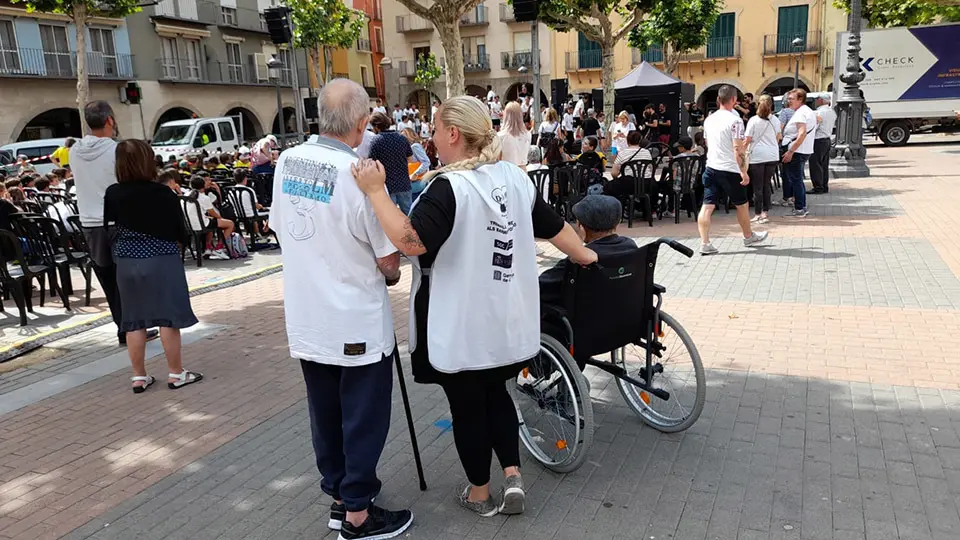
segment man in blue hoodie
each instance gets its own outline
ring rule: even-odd
[[[112,255],[112,227],[108,228],[104,222],[103,211],[105,190],[111,185],[117,182],[115,172],[115,158],[117,127],[113,110],[106,101],[92,101],[84,107],[84,118],[91,132],[75,143],[70,149],[69,159],[75,182],[79,216],[83,232],[88,245],[95,273],[107,299],[115,323],[119,325],[122,311],[116,280],[116,269]],[[121,345],[126,345],[126,334],[118,331],[118,340]],[[156,338],[158,330],[148,330],[147,339]]]

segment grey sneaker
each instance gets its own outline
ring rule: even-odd
[[[715,254],[720,251],[710,243],[702,244],[700,248],[700,255],[708,255]]]
[[[524,512],[525,494],[522,479],[519,475],[513,475],[505,478],[501,491],[502,495],[502,503],[499,508],[499,512],[503,514],[512,515],[520,514]]]
[[[759,232],[754,231],[750,237],[743,239],[743,244],[747,247],[755,245],[762,242],[767,239],[769,233],[766,231]]]
[[[471,485],[467,482],[458,493],[458,501],[461,506],[483,517],[491,517],[495,515],[499,512],[499,507],[494,501],[492,496],[486,500],[481,502],[472,502],[468,500]]]
[[[795,211],[792,217],[803,218],[808,216],[808,211],[805,207],[804,209]]]

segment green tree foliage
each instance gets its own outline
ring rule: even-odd
[[[723,0],[661,0],[629,34],[629,44],[637,49],[645,50],[654,45],[662,46],[663,50],[665,71],[671,74],[675,72],[683,54],[706,45],[714,23],[723,4]]]
[[[426,91],[428,96],[428,102],[430,101],[429,96],[431,96],[434,83],[439,79],[442,74],[442,70],[438,63],[434,54],[431,53],[426,55],[420,54],[417,59],[414,78],[414,82]],[[432,117],[428,119],[432,122]]]
[[[332,80],[332,56],[335,49],[352,47],[366,27],[366,15],[348,7],[340,0],[284,0],[284,4],[291,9],[291,19],[293,23],[293,40],[296,47],[304,48],[310,56],[318,84]],[[320,65],[324,66],[325,77],[321,76]]]
[[[960,21],[960,7],[955,0],[862,0],[862,16],[869,23],[870,27],[877,28],[920,25],[941,22],[953,22]],[[850,0],[834,0],[834,6],[850,13]]]
[[[539,0],[539,20],[558,32],[579,31],[589,39],[600,45],[602,58],[602,79],[604,102],[603,110],[608,123],[615,120],[614,107],[615,92],[614,85],[614,46],[627,36],[659,2],[654,0]]]
[[[94,17],[112,17],[121,18],[141,10],[136,0],[11,0],[13,4],[22,4],[26,6],[28,12],[38,12],[55,13],[69,16],[75,25],[77,53],[76,57],[77,97],[77,103],[80,114],[83,135],[88,133],[89,129],[84,119],[83,110],[89,98],[89,79],[86,66],[87,58],[87,29],[88,21]]]

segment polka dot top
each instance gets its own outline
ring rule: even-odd
[[[167,255],[180,255],[180,249],[177,243],[166,240],[159,239],[150,235],[130,230],[122,227],[118,227],[116,241],[114,247],[114,255],[118,258],[134,258],[141,259]]]

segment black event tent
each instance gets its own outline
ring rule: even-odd
[[[640,123],[643,109],[649,103],[656,107],[661,103],[666,104],[668,117],[672,120],[671,139],[675,141],[681,133],[686,134],[687,114],[681,114],[683,102],[693,102],[695,91],[694,85],[675,78],[662,72],[649,63],[644,61],[621,79],[615,82],[615,114],[630,106]],[[598,109],[602,108],[603,98],[603,89],[594,89],[592,93],[592,101]],[[615,118],[606,120],[612,122]]]

